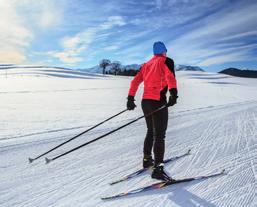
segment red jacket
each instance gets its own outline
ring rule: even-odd
[[[147,62],[143,64],[140,70],[131,82],[128,96],[135,96],[135,95],[140,84],[140,83],[144,82],[144,88],[143,99],[161,100],[160,99],[160,93],[164,88],[168,86],[168,89],[175,88],[177,87],[176,82],[174,75],[169,69],[165,63],[166,59],[166,57],[161,55],[155,55]]]

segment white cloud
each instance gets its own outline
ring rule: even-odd
[[[90,43],[94,40],[95,35],[96,35],[98,30],[95,28],[92,28],[85,30],[82,32],[78,33],[75,35],[71,37],[65,37],[61,40],[61,44],[62,46],[65,50],[74,49],[80,50],[80,48],[85,49],[87,48]]]
[[[5,48],[4,50],[0,50],[0,63],[4,64],[11,63],[19,64],[24,62],[26,60],[26,56],[25,56],[23,51],[20,51],[16,48]]]
[[[221,39],[223,41],[231,40],[236,39],[244,38],[250,36],[257,36],[257,30],[252,30],[254,31],[249,31],[240,33],[233,35],[228,36]]]
[[[122,16],[112,16],[110,17],[109,17],[107,21],[102,24],[101,24],[99,29],[101,29],[105,30],[113,28],[115,26],[122,26],[126,24]]]
[[[168,50],[177,62],[188,64],[197,64],[203,66],[208,66],[220,63],[228,63],[226,62],[249,60],[251,50],[256,49],[256,44],[242,40],[238,41],[238,38],[256,34],[257,21],[256,23],[257,15],[256,11],[257,9],[257,4],[250,5],[244,4],[236,4],[229,8],[225,8],[205,18],[194,24],[195,28],[176,39],[168,43]],[[231,40],[228,42],[225,40]]]
[[[19,63],[23,63],[26,59],[26,55],[25,51],[30,45],[34,37],[32,32],[26,25],[24,20],[21,15],[17,13],[15,1],[8,1],[0,0],[0,57],[0,62]]]
[[[38,2],[31,0],[25,0],[21,1],[17,0],[0,0],[0,62],[19,63],[23,63],[27,61],[28,55],[27,53],[31,46],[33,40],[35,40],[35,31],[33,26],[37,25],[41,28],[44,29],[48,27],[55,26],[61,22],[61,8],[57,9],[53,1],[47,0],[42,1]]]
[[[187,35],[188,38],[193,39],[207,37],[214,37],[214,35],[218,38],[226,36],[232,35],[243,32],[249,32],[249,30],[251,30],[255,28],[256,24],[257,14],[256,12],[257,8],[257,4],[255,5],[251,5],[239,8],[233,9],[233,10],[229,12],[229,10],[225,10],[221,12],[216,15],[214,14],[212,18],[208,19],[204,22],[202,22],[206,24]]]
[[[71,48],[75,48],[79,43],[80,45],[81,39],[79,36],[75,36],[70,38],[67,37],[62,40],[62,43],[63,47],[68,49]]]
[[[89,47],[92,42],[99,38],[106,38],[110,34],[106,33],[102,34],[102,32],[107,31],[111,29],[116,26],[122,26],[126,24],[124,20],[121,16],[110,16],[112,17],[108,17],[107,21],[103,23],[98,26],[89,28],[72,36],[67,36],[63,38],[60,42],[63,49],[62,51],[53,51],[48,54],[52,56],[59,59],[61,61],[65,63],[71,64],[82,61],[85,57],[81,58],[81,53],[85,52]],[[114,48],[115,47],[110,48],[106,47],[107,50],[113,50]]]
[[[248,55],[244,54],[244,52],[236,52],[238,53],[233,53],[220,56],[216,56],[211,58],[208,58],[204,60],[203,61],[198,63],[198,65],[203,67],[206,66],[215,65],[230,62],[238,61],[242,61],[248,59],[248,60],[252,58]]]
[[[110,45],[112,46],[108,46],[104,48],[104,50],[109,51],[111,51],[119,49],[119,46],[117,45]]]
[[[42,4],[40,13],[39,14],[39,25],[43,28],[56,27],[60,25],[63,21],[63,16],[62,11],[60,7],[57,6],[59,5],[54,5],[53,1],[42,1],[41,4]],[[38,5],[38,2],[37,3]]]
[[[16,3],[15,4],[19,12],[22,16],[31,26],[37,26],[37,29],[41,29],[44,30],[48,28],[60,26],[63,22],[63,15],[65,6],[64,3],[67,1],[63,1],[63,4],[61,3],[62,1],[42,0],[44,1],[25,0],[19,1],[21,0],[11,0]]]
[[[48,54],[52,56],[53,57],[57,58],[61,61],[71,65],[75,63],[79,62],[83,60],[81,57],[78,57],[76,52],[71,50],[67,51],[59,52],[49,52]]]
[[[47,54],[51,56],[58,59],[62,62],[69,64],[73,64],[79,62],[81,62],[84,58],[81,57],[81,52],[85,51],[87,49],[94,39],[95,34],[96,36],[97,29],[93,28],[90,28],[73,36],[69,37],[68,36],[63,38],[60,43],[63,49],[62,51],[52,51]]]
[[[165,29],[180,25],[181,24],[185,24],[194,19],[196,20],[204,14],[210,13],[216,10],[221,8],[225,1],[209,0],[204,1],[202,0],[154,0],[142,1],[138,1],[134,0],[135,2],[135,9],[139,10],[137,14],[131,18],[131,23],[145,28],[160,29]],[[142,4],[148,4],[143,7],[144,12],[142,12]]]

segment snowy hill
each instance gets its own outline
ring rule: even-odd
[[[179,64],[175,66],[175,70],[178,71],[203,71],[201,72],[205,71],[201,68],[197,66],[182,65],[179,65]]]
[[[235,68],[228,68],[226,69],[225,69],[219,72],[220,73],[234,76],[241,77],[256,78],[257,78],[257,70],[243,70]]]
[[[53,76],[67,78],[92,78],[103,77],[102,75],[98,75],[93,73],[83,71],[68,69],[70,68],[56,67],[36,66],[26,66],[18,65],[20,66],[14,65],[0,65],[0,72],[2,69],[2,73],[0,73],[0,75],[5,76],[25,76],[23,75],[30,76],[49,76],[47,77]]]
[[[141,166],[143,141],[146,132],[144,120],[139,121],[117,132],[46,165],[43,158],[28,164],[28,157],[35,157],[109,117],[125,109],[127,93],[131,77],[111,77],[71,70],[51,68],[13,68],[0,70],[0,129],[0,207],[42,207],[55,206],[118,207],[122,206],[131,207],[157,206],[162,207],[185,206],[239,206],[257,206],[255,197],[257,174],[257,84],[256,79],[234,77],[222,74],[194,71],[180,71],[176,73],[178,81],[179,97],[177,105],[169,109],[169,124],[166,140],[166,158],[179,155],[191,148],[193,154],[166,165],[166,170],[175,178],[181,178],[208,174],[218,172],[225,167],[227,174],[219,177],[180,184],[111,201],[102,201],[100,197],[135,189],[156,182],[150,178],[150,171],[128,181],[110,187],[109,183],[140,168]],[[142,91],[142,85],[136,97],[137,110],[127,112],[117,117],[47,155],[48,158],[56,156],[122,125],[141,115],[140,102]]]
[[[81,69],[81,71],[86,71],[92,73],[100,73],[101,75],[102,71],[102,67],[101,69],[98,65],[90,68]]]

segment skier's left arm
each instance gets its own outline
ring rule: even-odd
[[[177,82],[175,76],[174,63],[172,59],[168,58],[167,58],[164,65],[163,69],[164,75],[165,73],[165,78],[168,85],[168,87],[170,94],[169,100],[167,106],[173,106],[175,104],[178,97],[177,94]]]
[[[167,58],[165,62],[165,63],[162,68],[165,76],[166,81],[168,85],[168,89],[170,90],[173,89],[177,89],[177,82],[175,77],[174,64],[173,60],[169,58],[169,59]]]
[[[174,77],[176,77],[175,72],[175,68],[174,70],[175,66],[174,68],[174,63],[173,59],[172,59],[168,57],[166,57],[165,64],[172,73],[173,73]]]

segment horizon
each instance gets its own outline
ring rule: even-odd
[[[72,70],[83,70],[87,71],[89,68],[89,73],[91,68],[92,69],[96,67],[100,67],[99,65],[91,66],[93,67],[83,68],[75,68],[67,66],[53,65],[37,65],[29,64],[25,65],[19,64],[10,64],[12,63],[6,64],[1,64],[0,62],[0,70],[3,69],[9,69],[8,67],[14,68],[18,67],[16,68],[58,68]],[[202,70],[204,71],[202,72],[216,72],[218,73],[228,69],[237,69],[243,71],[247,70],[250,71],[256,71],[257,73],[257,70],[256,70],[249,68],[230,67],[224,68],[220,70],[214,71],[206,70],[203,68],[195,65],[191,65],[175,64],[175,67],[183,66],[188,67],[196,67]],[[144,63],[140,64],[135,63],[129,64],[123,64],[121,63],[122,68],[124,66],[137,65],[141,65]],[[137,70],[136,67],[135,70]],[[179,69],[178,71],[180,71]]]
[[[46,0],[36,3],[31,0],[17,1],[0,0],[0,64],[37,65],[42,65],[73,68],[90,68],[96,66],[101,59],[109,59],[113,61],[120,61],[123,65],[134,64],[141,64],[152,56],[152,46],[155,41],[164,41],[168,50],[168,56],[174,59],[175,64],[197,66],[208,72],[217,72],[232,67],[242,69],[257,70],[257,1],[248,0],[244,1],[236,0],[232,2],[228,0],[219,1],[215,0],[210,0],[203,2],[199,0],[160,0],[141,2],[134,0],[125,1],[113,0],[107,2],[102,0],[73,0],[54,1]]]

